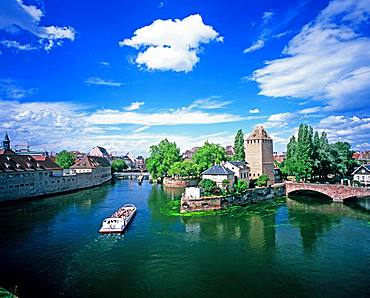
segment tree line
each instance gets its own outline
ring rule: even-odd
[[[329,143],[326,132],[319,134],[318,131],[314,131],[312,127],[304,124],[300,124],[298,132],[298,137],[292,136],[287,146],[286,158],[279,166],[284,176],[294,176],[297,181],[305,180],[303,181],[311,180],[315,181],[327,179],[329,174],[335,177],[345,177],[350,175],[357,163],[357,161],[352,158],[353,152],[349,143],[345,142],[341,142]]]

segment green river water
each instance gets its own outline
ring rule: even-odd
[[[362,199],[349,204],[332,203],[328,200],[310,195],[280,199],[264,203],[232,208],[225,211],[193,216],[178,216],[177,209],[181,191],[171,191],[145,182],[140,186],[134,181],[122,180],[99,187],[74,193],[37,200],[0,205],[0,286],[17,293],[21,297],[265,297],[370,297],[370,199]],[[134,203],[139,210],[124,235],[98,235],[101,221],[125,203]]]

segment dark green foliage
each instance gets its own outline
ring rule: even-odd
[[[232,160],[237,161],[244,161],[245,159],[244,139],[244,135],[241,129],[239,129],[235,137],[234,144],[234,152],[235,152],[232,158]]]
[[[61,167],[64,169],[67,169],[71,167],[75,162],[75,156],[71,153],[66,150],[63,150],[57,154],[56,159],[56,163]]]
[[[119,172],[123,171],[123,170],[128,168],[128,167],[124,160],[120,159],[115,159],[112,163],[112,172]]]
[[[215,181],[208,179],[204,179],[200,181],[199,185],[202,189],[204,195],[206,196],[214,194],[217,189],[218,189]]]
[[[180,149],[176,145],[176,143],[172,143],[165,139],[158,144],[159,145],[154,145],[150,147],[150,156],[146,162],[146,166],[151,175],[154,179],[162,178],[168,176],[168,173],[172,165],[176,162],[181,161],[180,153]]]
[[[307,125],[301,124],[298,133],[298,139],[292,136],[287,146],[287,158],[280,167],[283,175],[295,176],[297,181],[310,179],[315,180],[326,179],[329,174],[342,177],[349,175],[357,163],[352,157],[353,152],[350,149],[350,144],[341,142],[329,144],[326,133],[322,132],[321,137],[316,131],[313,135],[313,129]]]
[[[226,153],[225,149],[221,146],[217,144],[208,143],[208,141],[200,148],[199,148],[192,158],[193,162],[198,165],[198,174],[199,174],[209,168],[216,164],[220,164],[222,161],[226,161]]]
[[[269,178],[268,176],[263,174],[264,175],[262,175],[256,180],[255,184],[260,187],[267,186],[268,180],[269,182]]]
[[[187,177],[192,176],[196,176],[198,173],[198,166],[191,160],[182,160],[184,161],[179,161],[174,163],[170,168],[168,172],[168,175],[173,176]]]

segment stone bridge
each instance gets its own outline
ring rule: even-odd
[[[305,191],[304,190],[317,192],[325,195],[331,198],[335,202],[342,202],[348,199],[354,198],[358,198],[368,196],[370,196],[370,189],[362,187],[355,187],[342,185],[332,184],[320,184],[304,183],[286,182],[286,193],[287,195],[294,192]]]

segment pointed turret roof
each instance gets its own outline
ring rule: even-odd
[[[263,139],[268,140],[272,140],[270,136],[267,133],[263,126],[256,126],[254,130],[251,134],[247,139],[248,140],[259,140]]]
[[[4,138],[4,141],[10,142],[9,135],[8,137],[7,131]]]

